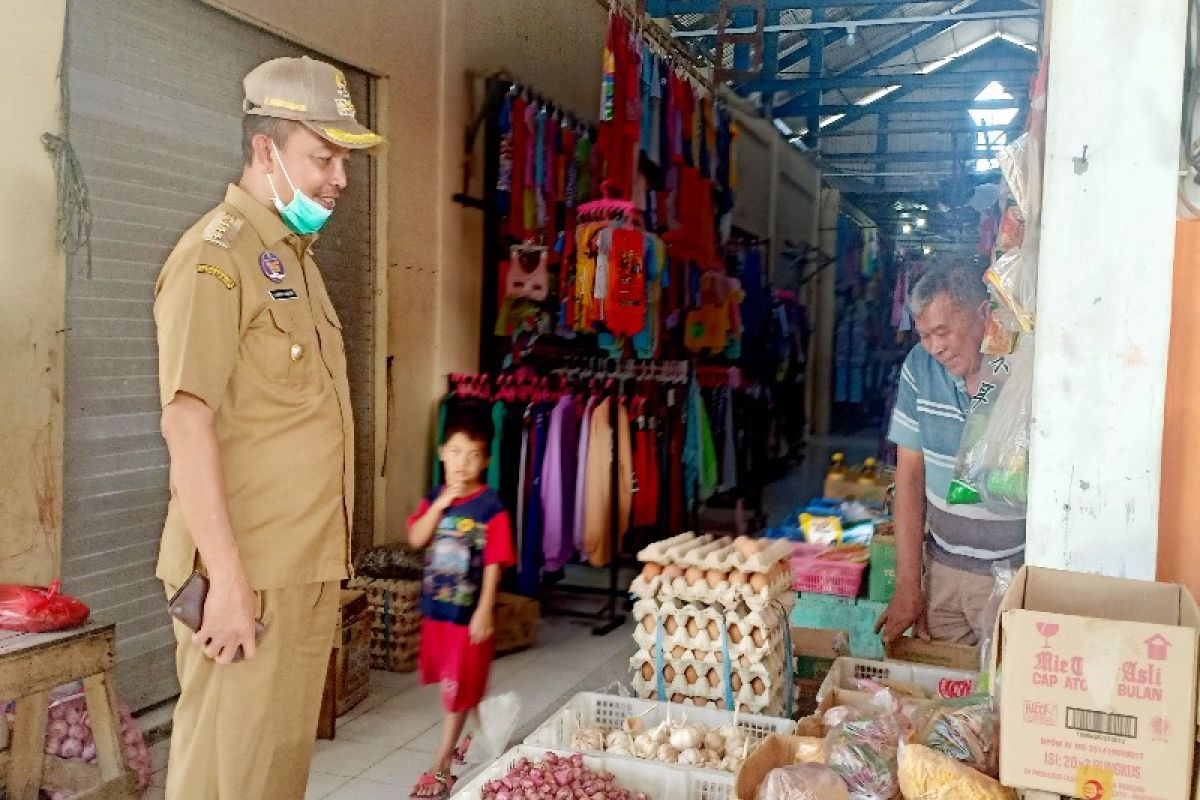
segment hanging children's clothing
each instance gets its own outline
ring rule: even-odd
[[[569,394],[560,399],[554,408],[550,418],[541,489],[544,514],[543,546],[544,566],[547,571],[561,570],[576,551],[574,540],[575,501],[580,431],[580,403],[575,396]]]

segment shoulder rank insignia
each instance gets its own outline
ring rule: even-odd
[[[224,212],[212,220],[205,228],[203,234],[203,240],[224,249],[229,249],[243,224],[243,219],[228,212]]]
[[[237,282],[223,270],[213,265],[203,264],[197,264],[196,269],[197,273],[212,275],[222,282],[228,289],[232,290],[237,286]]]

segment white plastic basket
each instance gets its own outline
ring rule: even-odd
[[[876,661],[843,657],[835,660],[818,693],[818,703],[835,691],[850,692],[860,691],[857,681],[868,680],[882,685],[903,684],[919,687],[929,699],[950,699],[967,696],[979,690],[979,674],[945,668],[889,661]]]
[[[652,729],[670,716],[671,720],[686,720],[712,728],[734,722],[734,716],[731,712],[678,704],[584,692],[576,695],[525,739],[525,744],[557,750],[576,751],[572,744],[577,727],[601,727],[607,732],[621,727],[626,718],[640,716],[648,729]],[[760,740],[773,733],[793,734],[797,726],[794,720],[750,714],[738,714],[737,724],[746,734],[753,749]],[[683,765],[661,765],[670,769],[721,777],[727,774]],[[604,754],[609,759],[633,760],[638,763],[652,763],[629,756],[612,756]],[[591,750],[583,752],[600,755]]]
[[[593,771],[611,773],[619,786],[634,793],[642,792],[651,800],[732,800],[734,777],[710,772],[690,772],[651,762],[607,756],[584,754],[584,764]],[[544,748],[527,745],[520,745],[508,751],[452,795],[463,800],[478,800],[487,782],[503,778],[522,757],[535,762],[542,759],[551,751],[568,758],[571,752],[557,748]]]

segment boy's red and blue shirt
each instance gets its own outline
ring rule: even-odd
[[[422,614],[426,619],[464,625],[468,624],[478,604],[485,567],[495,563],[505,567],[515,562],[510,519],[499,493],[484,486],[476,493],[457,500],[442,515],[426,550],[422,595]],[[439,487],[426,499],[416,513],[409,518],[410,525],[426,512],[441,492]]]

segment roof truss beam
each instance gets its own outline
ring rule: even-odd
[[[1028,81],[1034,70],[1033,66],[1025,69],[979,70],[957,72],[913,73],[862,76],[842,74],[819,78],[784,78],[769,80],[753,80],[743,84],[748,91],[773,92],[792,92],[801,87],[809,91],[833,91],[845,89],[875,89],[891,86],[911,89],[965,87],[977,84],[985,85],[995,79],[1007,87],[1009,83],[1020,84]]]

